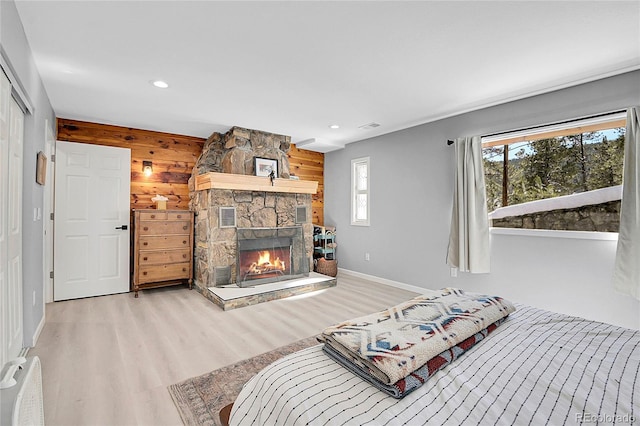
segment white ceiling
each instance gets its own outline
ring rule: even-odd
[[[233,125],[292,136],[292,142],[310,141],[304,148],[325,152],[342,147],[347,143],[488,106],[640,68],[640,1],[511,1],[402,1],[282,2],[260,1],[35,1],[15,1],[36,62],[55,113],[59,117],[205,137],[216,131],[225,132]],[[157,78],[167,81],[171,87],[162,91],[149,83]],[[357,127],[373,122],[381,126],[367,131]],[[333,124],[341,125],[336,131],[328,127]]]

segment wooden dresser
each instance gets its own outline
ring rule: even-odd
[[[188,282],[191,290],[193,277],[193,253],[194,213],[187,210],[133,210],[133,267],[132,288],[137,298],[139,290],[179,284]]]

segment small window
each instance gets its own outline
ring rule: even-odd
[[[351,186],[352,190],[351,195],[352,200],[351,207],[351,225],[369,226],[370,222],[370,207],[369,162],[369,157],[355,159],[351,161]]]
[[[614,114],[538,128],[534,130],[517,132],[483,139],[483,157],[488,210],[494,226],[519,228],[617,232],[619,223],[619,203],[621,190],[625,132],[625,119],[623,114]]]

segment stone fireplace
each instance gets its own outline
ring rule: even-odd
[[[236,285],[240,287],[253,287],[259,284],[307,276],[312,268],[313,234],[313,225],[310,220],[312,195],[317,190],[317,183],[290,179],[287,153],[290,147],[290,137],[236,127],[224,134],[214,133],[209,137],[195,166],[189,184],[191,201],[189,208],[195,212],[194,280],[196,288],[207,297],[211,298],[209,287]],[[254,161],[256,157],[277,161],[278,173],[275,179],[255,176]]]

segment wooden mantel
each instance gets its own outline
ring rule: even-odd
[[[195,190],[216,189],[222,189],[273,192],[308,194],[317,194],[318,182],[313,181],[298,180],[275,178],[272,185],[269,177],[262,177],[247,175],[224,173],[210,172],[196,176],[195,185]]]

